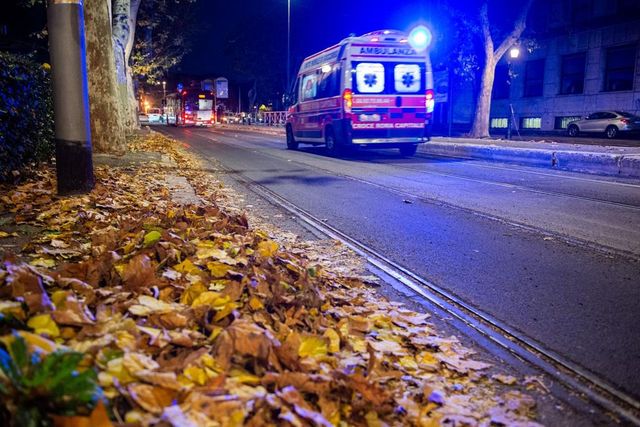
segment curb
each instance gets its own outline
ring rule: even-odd
[[[420,146],[419,152],[424,154],[511,163],[527,166],[540,167],[592,174],[640,178],[640,155],[625,155],[590,152],[545,150],[541,149],[530,149],[463,144],[441,143],[432,141]]]

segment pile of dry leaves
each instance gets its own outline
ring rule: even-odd
[[[69,349],[84,353],[83,367],[96,370],[113,422],[185,426],[286,425],[298,426],[361,425],[532,425],[533,399],[499,382],[512,382],[510,378],[485,375],[487,364],[469,359],[470,353],[455,338],[438,336],[424,314],[417,314],[378,297],[358,279],[338,276],[281,247],[264,233],[250,228],[245,217],[226,213],[216,202],[216,183],[199,171],[199,163],[174,142],[154,134],[134,142],[134,148],[160,150],[173,157],[204,203],[200,206],[180,206],[172,203],[159,165],[96,169],[97,188],[87,196],[56,198],[53,172],[45,168],[35,180],[0,192],[1,212],[10,212],[15,224],[30,224],[43,230],[24,247],[18,258],[7,256],[0,266],[0,311],[24,323],[25,331],[11,331],[2,326],[4,344],[22,335],[31,350],[45,354],[58,349]]]

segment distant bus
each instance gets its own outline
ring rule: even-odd
[[[431,122],[434,105],[433,75],[427,49],[417,50],[412,43],[412,34],[391,30],[381,30],[358,37],[349,37],[338,44],[306,58],[302,63],[295,85],[293,96],[293,105],[288,109],[286,129],[287,148],[296,149],[299,143],[325,145],[330,153],[334,154],[347,147],[398,148],[403,155],[414,155],[418,145],[430,140]],[[427,40],[427,35],[418,33],[414,37],[423,43]]]
[[[167,123],[176,126],[211,126],[214,121],[214,95],[209,91],[204,91],[193,88],[188,88],[181,91],[167,95],[167,100],[165,110],[165,114],[167,117]]]

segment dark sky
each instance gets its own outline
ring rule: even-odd
[[[432,22],[437,12],[440,0],[291,0],[291,37],[292,55],[293,59],[304,57],[338,42],[351,33],[361,34],[371,31],[388,28],[405,30],[419,23],[431,23],[434,33],[438,31],[437,22]],[[260,25],[270,30],[254,34],[257,44],[270,43],[275,39],[279,40],[286,52],[287,11],[287,0],[245,0],[225,1],[199,0],[196,25],[209,27],[199,37],[192,50],[183,61],[180,71],[193,74],[230,73],[230,67],[224,53],[224,47],[228,33],[247,21],[246,31],[252,33],[249,16],[265,21]],[[295,59],[292,63],[292,68],[296,68]]]

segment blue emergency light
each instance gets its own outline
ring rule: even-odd
[[[432,34],[430,30],[425,26],[421,25],[414,28],[410,33],[408,39],[409,43],[412,47],[418,51],[425,50],[431,44],[432,40]]]

